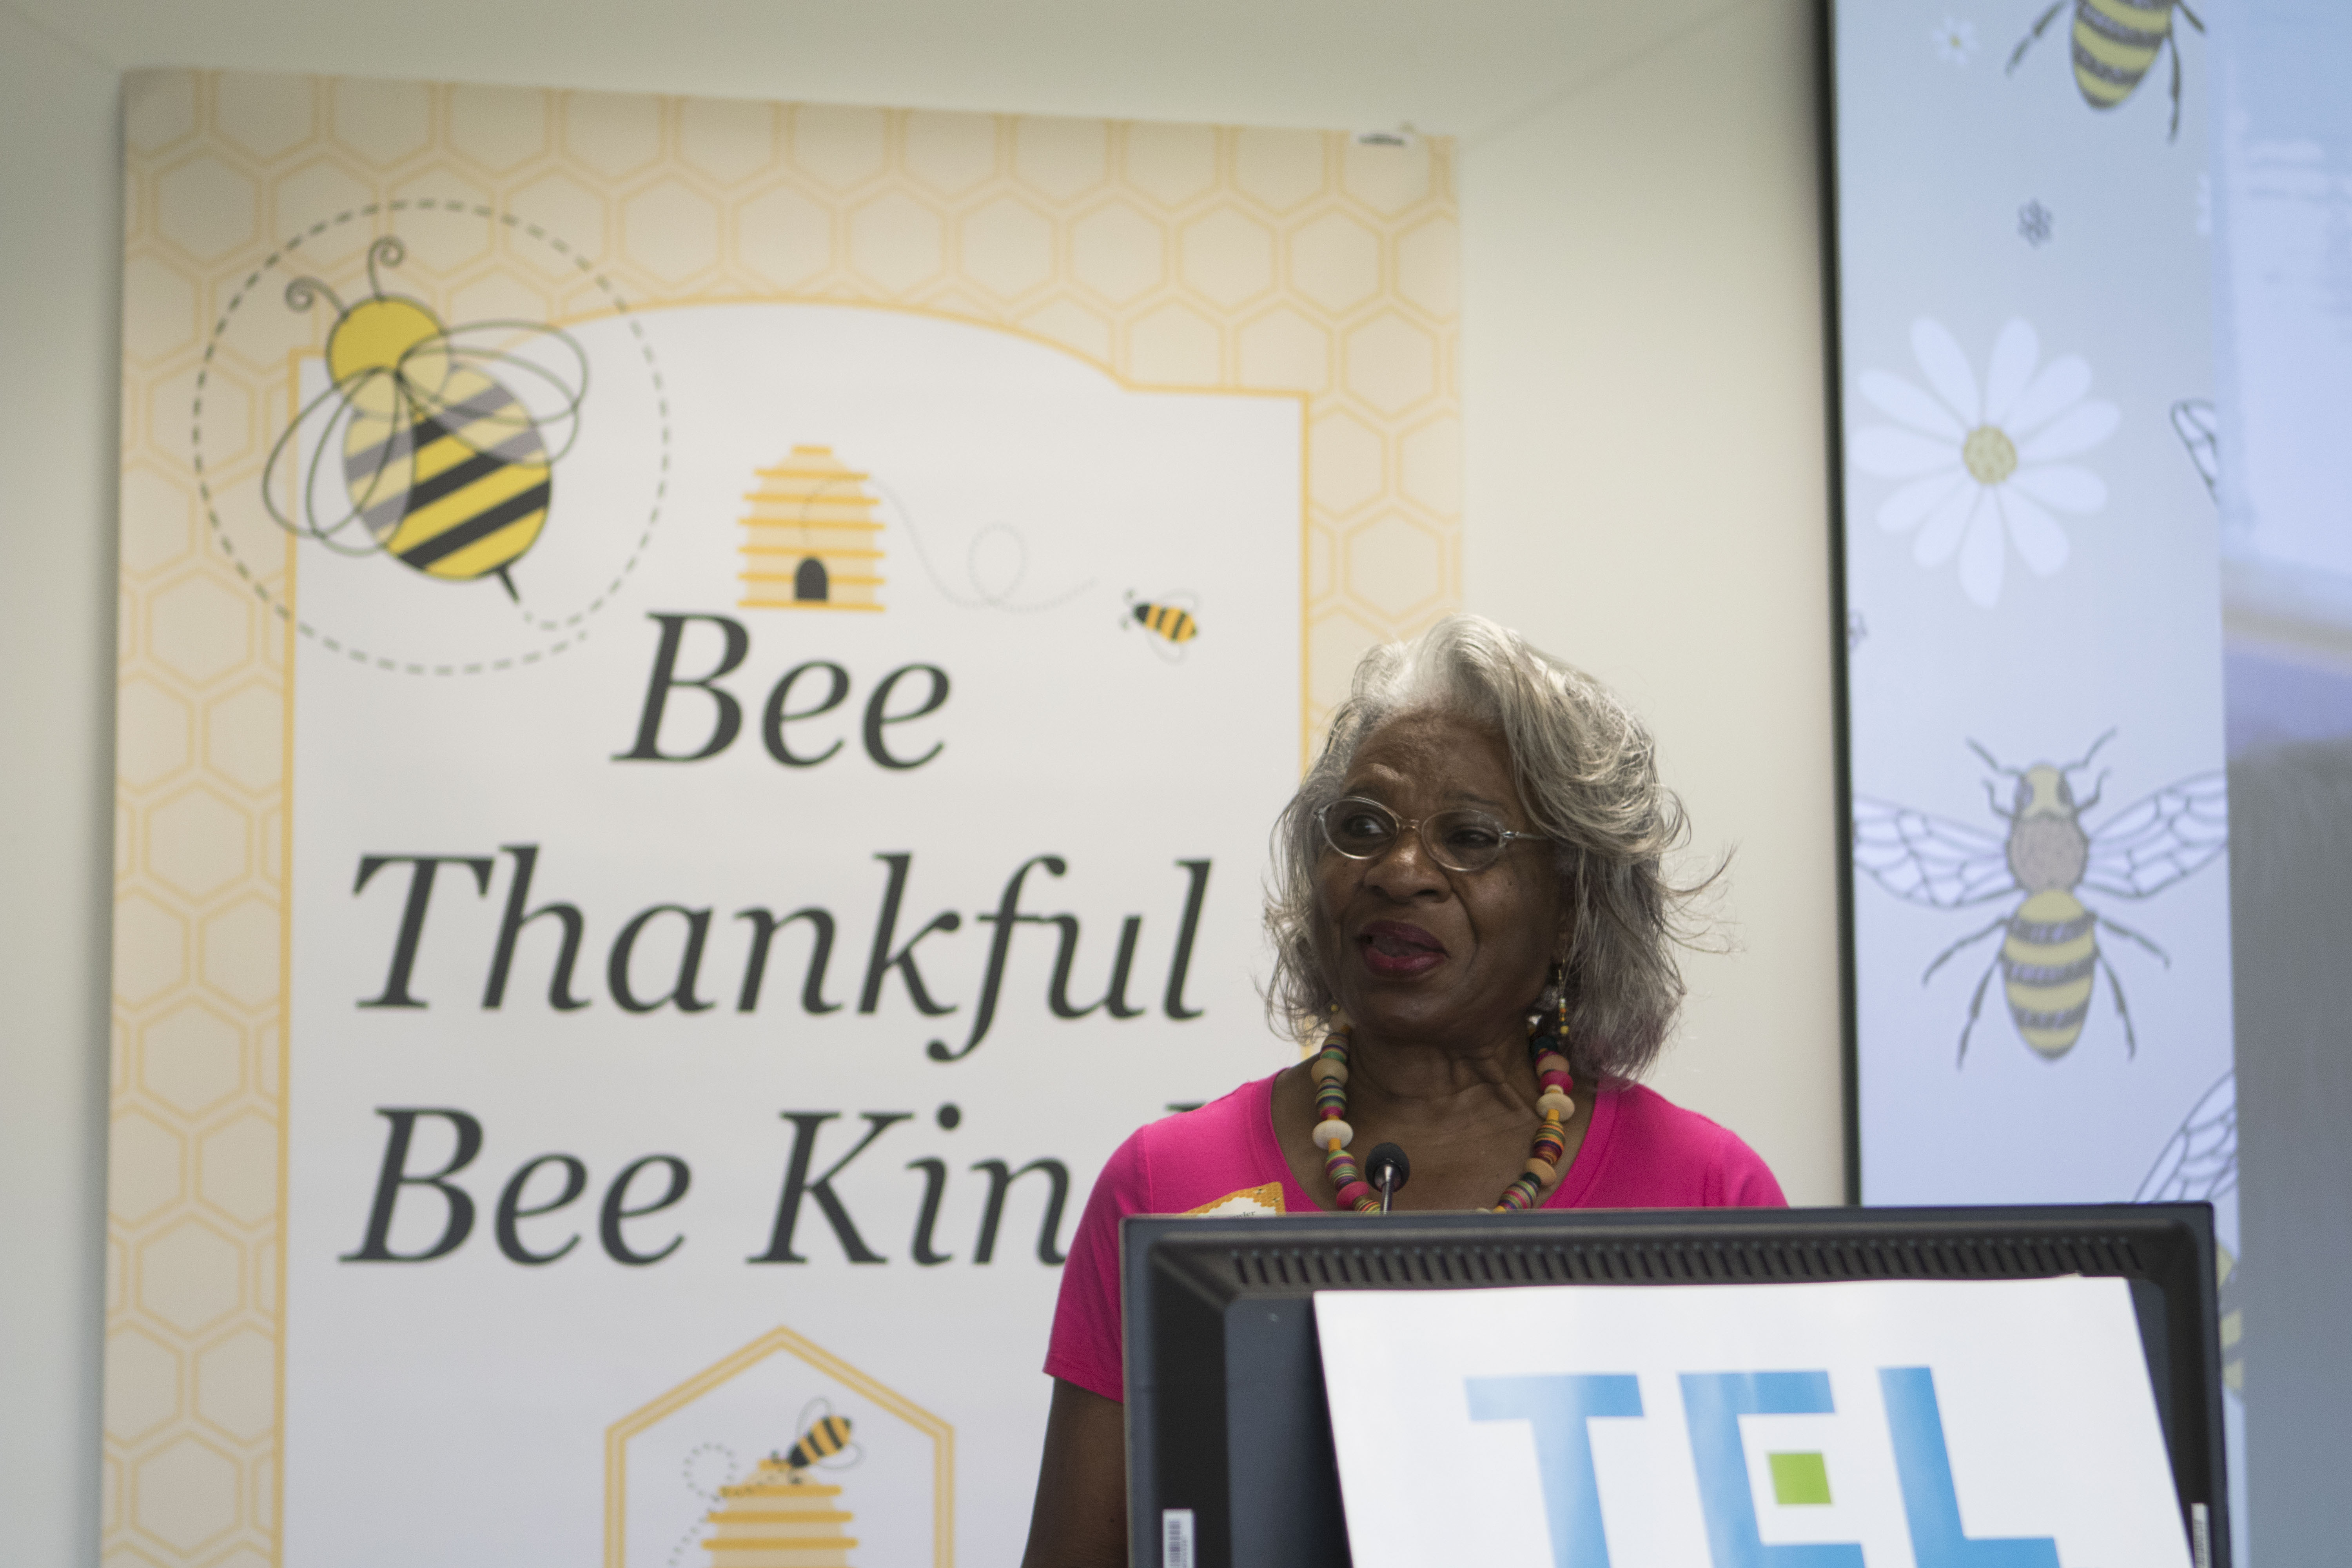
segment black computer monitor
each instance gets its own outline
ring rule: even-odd
[[[1535,1212],[1524,1214],[1307,1215],[1230,1220],[1135,1215],[1122,1224],[1130,1563],[1159,1568],[1163,1510],[1191,1509],[1197,1568],[1320,1568],[1349,1562],[1311,1298],[1317,1291],[1563,1285],[1692,1285],[1877,1279],[2010,1279],[2078,1275],[2119,1277],[2128,1280],[2183,1518],[2201,1504],[2213,1564],[2229,1568],[2215,1252],[2210,1206],[2202,1203],[1983,1208]]]

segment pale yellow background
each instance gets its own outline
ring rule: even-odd
[[[315,271],[355,300],[365,242],[415,206],[467,213],[466,241],[415,247],[397,279],[446,321],[579,319],[610,310],[605,289],[518,228],[538,226],[583,254],[632,309],[735,299],[853,301],[972,320],[1055,342],[1133,385],[1298,394],[1307,416],[1305,640],[1311,727],[1373,638],[1414,630],[1458,600],[1457,240],[1448,144],[1366,148],[1342,134],[156,71],[128,79],[115,1016],[105,1456],[107,1545],[125,1561],[195,1564],[276,1562],[278,1506],[285,710],[289,642],[283,553],[246,577],[212,538],[190,463],[196,385],[215,322],[239,290]],[[202,415],[215,493],[243,504],[288,408],[291,354],[266,363],[212,354]],[[331,312],[284,318],[289,351],[318,348]],[[255,276],[284,241],[314,226],[294,263]]]

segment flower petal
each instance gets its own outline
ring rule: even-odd
[[[1956,444],[1964,439],[1967,429],[1943,405],[1907,381],[1884,372],[1867,370],[1859,378],[1858,386],[1862,395],[1882,412],[1913,428],[1945,437]]]
[[[2070,541],[2058,522],[2032,500],[2011,487],[1996,498],[2008,527],[2009,537],[2028,566],[2038,575],[2050,576],[2064,565],[2070,554]]]
[[[2032,381],[2007,413],[2002,427],[2014,437],[2030,435],[2087,395],[2093,379],[2089,366],[2079,355],[2066,355],[2050,363]]]
[[[2074,456],[2103,442],[2116,427],[2121,417],[2116,405],[2095,400],[2079,405],[2034,435],[2017,443],[2021,463],[2032,464]]]
[[[1930,567],[1940,566],[1953,555],[1977,510],[1986,502],[1986,491],[1971,482],[1958,487],[1929,516],[1914,542],[1914,558],[1920,565]]]
[[[1900,532],[1916,526],[1957,490],[1971,484],[1965,474],[1956,469],[1913,481],[1887,496],[1875,515],[1878,525],[1886,531]]]
[[[1913,350],[1932,387],[1951,407],[1965,426],[1971,427],[1981,422],[1981,405],[1974,374],[1964,353],[1948,330],[1933,319],[1922,317],[1914,321],[1911,333]]]
[[[2102,510],[2107,502],[2108,491],[2104,480],[2092,471],[2068,463],[2021,467],[2010,478],[2009,486],[2057,510],[2080,514]]]
[[[1989,609],[1997,604],[2000,595],[2007,549],[2000,513],[1996,504],[1982,505],[1972,517],[1960,552],[1959,571],[1962,587],[1971,602]]]
[[[2031,382],[2039,359],[2038,337],[2031,324],[2021,319],[2013,319],[2004,325],[1996,342],[1988,368],[1983,416],[1986,423],[2004,426],[2010,410]]]
[[[1855,468],[1879,478],[1911,479],[1938,468],[1958,467],[1960,455],[1956,443],[1934,440],[1924,436],[1889,426],[1873,426],[1853,433],[1849,454]]]

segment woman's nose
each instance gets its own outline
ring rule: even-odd
[[[1372,883],[1391,897],[1406,897],[1428,888],[1443,889],[1446,884],[1442,869],[1433,861],[1416,823],[1402,826],[1392,841],[1373,858],[1367,877]]]

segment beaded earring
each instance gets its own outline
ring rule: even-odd
[[[1551,979],[1557,1000],[1556,1009],[1539,1009],[1528,1018],[1528,1046],[1539,1088],[1537,1107],[1545,1119],[1537,1132],[1525,1170],[1506,1190],[1496,1207],[1497,1211],[1530,1209],[1557,1181],[1565,1149],[1564,1122],[1574,1115],[1573,1081],[1565,1052],[1568,1039],[1568,991],[1564,965],[1554,965]]]

